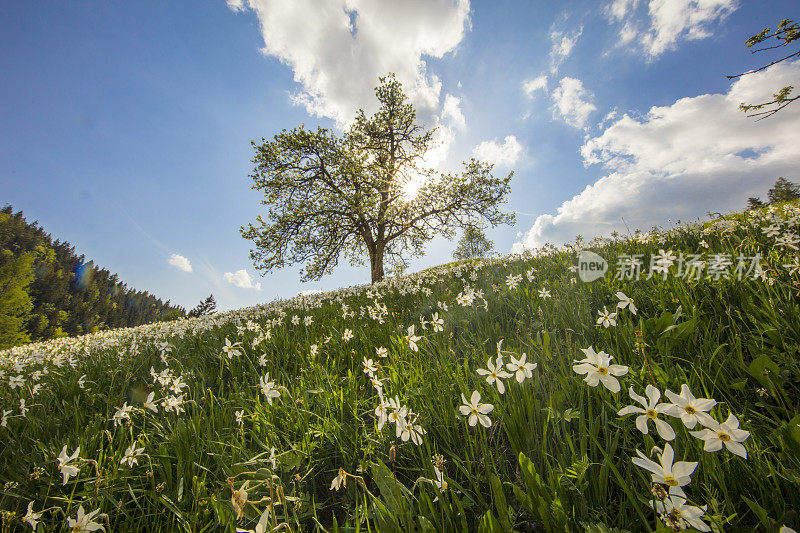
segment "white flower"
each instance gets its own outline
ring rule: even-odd
[[[313,317],[311,316],[305,316],[303,320],[305,326],[310,326],[313,322]]]
[[[538,295],[539,293],[539,297],[547,299],[546,298],[552,297],[549,289],[540,289]]]
[[[409,418],[403,425],[402,424],[400,437],[403,442],[407,442],[410,438],[413,443],[420,446],[422,442],[422,437],[426,432],[420,425],[416,424],[416,415],[413,420]]]
[[[621,292],[617,292],[616,297],[620,300],[617,305],[617,309],[623,309],[627,307],[634,315],[637,314],[637,309],[632,298],[630,298]]]
[[[138,464],[137,457],[141,455],[145,448],[136,448],[136,443],[134,442],[126,449],[123,457],[120,462],[120,466],[125,463],[130,467]]]
[[[661,515],[663,520],[669,524],[673,524],[683,530],[688,526],[698,531],[703,532],[711,531],[710,527],[699,518],[705,514],[707,506],[699,507],[686,505],[686,497],[678,494],[671,494],[663,501],[650,502],[652,507]]]
[[[44,512],[33,512],[34,501],[30,501],[27,507],[27,513],[23,518],[26,523],[35,531],[37,529],[38,521]]]
[[[233,490],[232,495],[231,502],[237,515],[237,520],[241,519],[244,513],[244,510],[247,503],[248,495],[247,488],[250,481],[245,481],[238,490]]]
[[[581,375],[587,375],[584,379],[589,386],[596,387],[601,381],[605,387],[615,393],[619,392],[621,386],[615,376],[622,376],[628,373],[628,367],[621,365],[611,365],[610,361],[614,358],[603,351],[596,353],[594,352],[593,347],[581,350],[586,354],[586,358],[575,362],[579,364],[573,366],[573,371]]]
[[[609,313],[605,305],[603,311],[598,311],[599,317],[597,320],[597,325],[603,325],[606,329],[610,326],[616,326],[616,319],[617,313],[615,312]]]
[[[154,402],[154,392],[150,392],[147,397],[144,403],[144,407],[156,413],[158,412],[158,408],[156,404]]]
[[[80,505],[78,510],[76,519],[68,518],[68,526],[73,533],[89,532],[99,530],[105,531],[104,527],[101,525],[92,521],[93,517],[99,512],[100,508],[88,514],[85,514],[82,505]]]
[[[415,336],[415,327],[416,326],[412,325],[408,327],[408,334],[405,338],[409,344],[409,348],[413,351],[418,352],[417,342],[423,337]]]
[[[384,347],[379,347],[377,348],[376,349],[376,353],[378,357],[384,358],[386,357],[388,352],[386,348]]]
[[[239,426],[243,426],[243,422],[244,410],[238,410],[233,414],[235,414],[235,418],[236,422]]]
[[[644,407],[632,406],[628,406],[622,409],[618,413],[619,416],[624,416],[630,414],[641,414],[636,419],[636,426],[638,430],[644,434],[649,434],[648,421],[653,420],[659,434],[664,440],[669,441],[673,440],[676,435],[672,427],[666,422],[658,417],[659,415],[668,412],[670,405],[658,403],[661,397],[660,391],[653,386],[648,384],[645,391],[648,400],[634,392],[633,387],[629,387],[629,394],[631,398],[640,403]]]
[[[300,319],[298,315],[294,315],[291,320],[291,323],[294,325],[299,325],[300,321]]]
[[[708,452],[712,452],[719,451],[724,446],[731,452],[745,459],[747,458],[747,452],[745,448],[741,443],[749,438],[750,432],[739,429],[739,422],[736,416],[730,414],[726,421],[720,424],[715,421],[705,429],[698,431],[690,432],[692,435],[705,441],[704,450]]]
[[[0,427],[7,427],[8,415],[9,415],[13,412],[10,410],[3,410],[2,413],[2,417],[0,420]]]
[[[364,356],[362,363],[364,368],[363,372],[371,377],[376,372],[378,368],[376,364],[372,359],[368,359]]]
[[[330,490],[335,490],[339,491],[340,487],[346,486],[346,475],[344,469],[340,468],[336,476],[332,481],[330,488]]]
[[[25,381],[25,380],[22,375],[18,375],[14,376],[9,377],[9,387],[12,389],[18,388],[23,386]]]
[[[388,407],[392,409],[388,416],[388,420],[396,424],[396,436],[399,437],[401,433],[402,429],[406,422],[406,418],[408,414],[408,408],[400,403],[399,399],[396,395],[394,398],[389,398]]]
[[[688,429],[693,429],[699,421],[703,426],[710,426],[716,422],[707,414],[717,403],[714,399],[700,398],[696,398],[691,392],[687,384],[683,384],[681,388],[681,394],[678,395],[669,390],[665,391],[665,395],[669,398],[672,403],[664,413],[674,417],[680,418]]]
[[[505,386],[502,380],[512,377],[513,375],[503,370],[502,356],[497,356],[497,363],[493,365],[491,358],[487,360],[487,369],[477,369],[477,374],[486,376],[486,382],[490,385],[495,385],[500,394],[504,394],[505,390]]]
[[[59,463],[58,468],[63,474],[63,484],[66,484],[69,478],[77,475],[79,471],[79,468],[73,464],[69,464],[78,457],[80,451],[80,447],[77,447],[71,456],[67,456],[66,451],[67,447],[65,444],[57,458]]]
[[[388,410],[389,404],[385,403],[381,397],[381,400],[377,406],[374,411],[375,415],[378,419],[378,431],[381,431],[383,427],[388,420],[389,415]]]
[[[441,310],[446,312],[449,309],[447,304],[445,302],[439,301],[438,300],[437,305]]]
[[[119,408],[113,416],[114,426],[121,424],[123,419],[126,420],[130,420],[130,413],[134,407],[127,405],[127,402],[124,402],[123,406]]]
[[[462,392],[461,397],[463,404],[459,408],[462,415],[469,417],[468,422],[470,426],[475,426],[479,421],[481,425],[487,428],[492,425],[492,420],[486,415],[493,410],[494,406],[490,404],[479,403],[481,398],[480,394],[477,390],[473,392],[469,402]]]
[[[315,357],[318,353],[318,351],[319,349],[317,344],[312,344],[310,347],[310,353],[312,357]]]
[[[273,398],[277,398],[280,396],[280,392],[275,388],[275,382],[269,380],[269,373],[268,373],[260,378],[260,386],[263,393],[266,397],[269,405],[272,405]]]
[[[342,338],[343,341],[346,342],[350,341],[354,336],[352,331],[349,329],[345,329]]]
[[[521,274],[514,276],[516,275],[509,274],[506,279],[506,283],[509,288],[510,289],[514,289],[518,286],[522,279],[522,275]]]
[[[664,484],[670,487],[683,487],[691,482],[690,476],[695,470],[698,464],[697,462],[688,462],[680,461],[673,464],[674,458],[674,452],[670,444],[666,444],[660,458],[660,465],[647,458],[641,451],[637,450],[638,457],[632,458],[632,462],[636,465],[649,471],[652,473],[652,482]]]
[[[231,357],[240,355],[240,351],[235,347],[240,345],[238,343],[232,344],[226,336],[225,340],[225,344],[222,349],[229,359],[233,359]]]
[[[433,328],[433,332],[439,332],[443,331],[444,320],[439,317],[438,313],[434,312],[430,324]]]
[[[532,377],[532,370],[538,366],[538,363],[526,363],[527,356],[524,352],[520,358],[521,359],[517,359],[512,355],[510,356],[511,362],[506,364],[506,368],[511,372],[515,373],[517,382],[522,383],[524,379]]]
[[[269,525],[269,516],[271,507],[268,506],[263,512],[260,517],[258,522],[254,530],[246,530],[238,528],[236,530],[237,533],[267,533],[271,529]]]

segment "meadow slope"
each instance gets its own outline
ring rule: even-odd
[[[0,353],[0,506],[3,531],[92,531],[301,531],[660,531],[691,529],[725,531],[778,531],[781,526],[799,528],[800,490],[800,258],[800,206],[791,203],[613,240],[577,244],[532,254],[446,265],[402,278],[210,316],[111,331],[19,347]],[[609,260],[609,272],[598,281],[582,282],[573,268],[583,248]],[[641,266],[621,260],[641,253]]]

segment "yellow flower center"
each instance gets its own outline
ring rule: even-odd
[[[672,476],[665,476],[665,484],[669,486],[678,486],[678,481]]]
[[[651,419],[656,419],[658,415],[656,411],[652,409],[651,409],[646,412],[647,417]]]
[[[696,409],[694,407],[690,406],[686,406],[685,409],[685,411],[689,414],[694,414],[696,413]]]
[[[597,370],[600,375],[606,375],[610,372],[609,371],[607,368],[603,367],[598,367],[598,370]]]
[[[477,415],[477,409],[475,408],[473,408],[471,412],[472,413],[470,414]]]
[[[731,440],[731,436],[726,433],[722,432],[718,434],[718,437],[721,441],[726,442],[727,442]]]

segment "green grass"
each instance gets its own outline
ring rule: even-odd
[[[650,474],[630,460],[665,444],[651,425],[647,436],[636,429],[633,416],[619,417],[617,411],[633,403],[627,388],[642,394],[648,384],[677,393],[685,383],[696,396],[716,399],[711,416],[721,423],[732,412],[749,434],[746,460],[726,450],[708,453],[678,418],[663,417],[678,434],[671,444],[678,460],[699,462],[685,490],[691,505],[708,506],[703,521],[719,531],[777,531],[782,524],[797,528],[800,505],[800,310],[798,304],[799,273],[790,266],[799,255],[761,229],[775,223],[782,235],[799,233],[800,209],[796,204],[727,216],[725,221],[678,227],[635,238],[583,244],[610,261],[611,273],[591,284],[575,280],[576,246],[552,249],[540,255],[451,264],[373,286],[358,287],[201,318],[102,333],[16,348],[1,354],[0,408],[9,412],[0,431],[0,505],[3,531],[30,529],[22,519],[31,500],[42,531],[65,531],[80,506],[107,516],[93,519],[113,531],[232,531],[252,528],[268,508],[268,530],[387,531],[665,531],[666,527],[654,510]],[[765,279],[684,279],[674,274],[630,281],[613,279],[617,254],[644,254],[646,275],[649,257],[662,249],[680,253],[730,254],[761,255]],[[386,399],[396,397],[415,414],[425,432],[419,445],[397,438],[391,421],[379,432],[374,411],[380,398],[363,370],[363,358],[376,360]],[[616,394],[601,385],[592,388],[571,368],[589,346],[615,356],[612,362],[629,367]],[[503,396],[475,371],[494,357],[501,338],[504,363],[522,353],[538,365],[523,383],[508,378]],[[458,406],[476,390],[492,406],[490,427],[470,427]],[[184,378],[182,413],[166,412],[160,401],[172,394],[151,376],[150,368]],[[616,308],[618,290],[635,299],[638,314],[620,308],[615,327],[597,326],[598,310]],[[69,455],[80,445],[79,473],[63,484],[57,458],[64,444]],[[281,394],[269,404],[258,383],[267,372]],[[247,500],[239,520],[231,495],[246,482]],[[144,450],[133,467],[119,464],[131,444]],[[444,319],[444,331],[421,330],[421,317],[429,323],[434,312]],[[467,306],[456,303],[467,285],[483,293]],[[412,351],[405,337],[409,325],[415,325],[419,351]],[[366,310],[377,302],[386,307],[379,322]],[[227,337],[241,353],[230,358],[222,352]],[[116,424],[114,415],[125,402],[134,409]],[[156,414],[142,405],[152,391],[159,409]],[[508,275],[523,275],[516,289],[506,285]],[[442,468],[446,490],[438,489],[436,463]],[[342,468],[345,486],[330,489]],[[12,389],[10,378],[20,375],[25,383]],[[254,347],[254,340],[268,330],[271,337]],[[387,347],[387,358],[376,357],[377,347]],[[346,328],[354,333],[351,341],[341,339]],[[22,417],[20,399],[29,411]]]

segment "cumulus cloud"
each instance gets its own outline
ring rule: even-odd
[[[577,128],[581,128],[585,126],[590,114],[598,108],[592,103],[594,96],[591,92],[584,88],[582,81],[578,79],[569,77],[565,77],[560,80],[559,86],[552,92],[552,98],[554,105],[554,113],[556,117],[561,117],[568,124]]]
[[[518,160],[522,153],[522,147],[514,135],[505,136],[504,142],[500,144],[494,141],[483,141],[473,150],[473,154],[476,158],[486,162],[489,162],[499,166],[509,167],[514,165]]]
[[[624,45],[635,40],[651,59],[670,49],[674,49],[680,39],[693,40],[702,39],[712,35],[711,25],[722,20],[738,8],[739,0],[650,0],[647,4],[647,15],[643,21],[634,22],[634,16],[639,0],[615,0],[605,8],[609,18],[615,22],[625,21],[619,32],[619,44]]]
[[[223,278],[230,283],[238,287],[248,289],[252,289],[258,291],[262,290],[260,282],[253,282],[253,279],[244,268],[235,272],[226,272],[223,274]]]
[[[541,90],[547,93],[547,87],[548,75],[540,75],[540,76],[526,80],[524,81],[522,85],[524,93],[531,99],[535,95],[536,91]]]
[[[531,228],[514,247],[516,251],[539,247],[547,242],[558,244],[570,241],[579,233],[587,238],[616,230],[626,234],[626,227],[644,229],[664,224],[669,220],[687,220],[713,212],[723,212],[743,208],[748,197],[762,195],[779,176],[796,177],[800,161],[800,145],[797,141],[797,125],[800,120],[800,107],[788,107],[768,120],[755,122],[738,109],[739,103],[757,101],[776,87],[789,85],[800,76],[800,62],[778,64],[764,72],[746,76],[733,83],[726,94],[707,94],[681,99],[668,106],[651,108],[645,117],[637,119],[624,115],[596,137],[587,140],[581,150],[585,165],[599,164],[610,172],[558,207],[556,214],[539,215]]]
[[[447,121],[455,126],[462,128],[465,127],[466,121],[460,106],[461,104],[461,99],[452,95],[447,94],[445,98],[441,115],[443,121]]]
[[[569,55],[577,42],[583,31],[583,25],[579,28],[571,32],[556,30],[552,30],[550,36],[552,45],[550,51],[551,73],[555,74],[560,66]]]
[[[181,255],[173,253],[168,260],[169,264],[185,272],[192,272],[192,267],[190,261],[185,257]]]
[[[294,80],[302,86],[292,97],[293,102],[304,106],[310,114],[334,119],[341,125],[348,123],[358,108],[369,110],[376,106],[373,91],[380,77],[392,71],[403,84],[415,106],[433,116],[440,100],[441,80],[429,71],[425,58],[441,58],[456,48],[469,28],[469,0],[334,0],[323,2],[312,0],[228,0],[229,7],[234,11],[251,10],[258,18],[264,43],[262,53],[276,57],[294,71]]]

